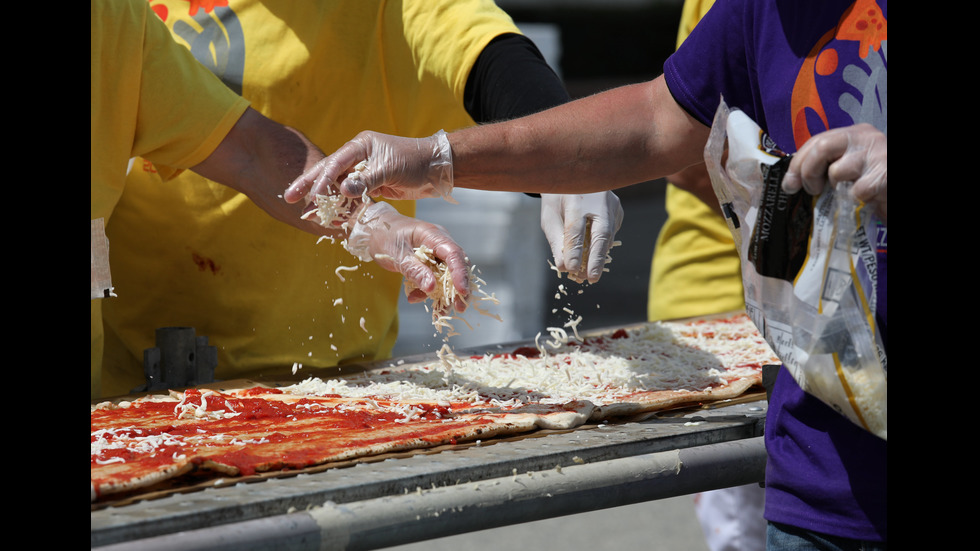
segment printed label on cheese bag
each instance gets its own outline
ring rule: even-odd
[[[749,261],[753,263],[760,275],[777,278],[792,282],[802,267],[806,257],[809,232],[812,222],[812,197],[804,191],[790,196],[782,190],[781,183],[790,161],[791,157],[787,156],[781,158],[772,165],[761,164],[762,189],[758,220],[753,229],[750,243],[747,253]]]

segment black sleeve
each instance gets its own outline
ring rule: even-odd
[[[464,92],[464,108],[477,123],[486,123],[528,115],[569,101],[570,97],[560,79],[546,62],[543,56],[531,40],[519,34],[507,33],[494,38],[483,50],[470,72]]]
[[[520,117],[565,103],[571,99],[560,79],[547,63],[535,44],[523,35],[508,33],[494,38],[483,50],[471,70],[464,91],[464,107],[476,123],[486,123]],[[533,198],[541,195],[528,193]]]

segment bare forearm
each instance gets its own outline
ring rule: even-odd
[[[587,193],[617,188],[665,176],[702,160],[702,151],[708,129],[687,115],[672,99],[661,80],[621,87],[520,119],[457,131],[450,135],[453,152],[453,176],[456,187],[546,193]]]
[[[291,184],[285,198],[294,203],[336,183],[346,197],[381,196],[393,199],[448,198],[453,187],[548,194],[587,194],[614,189],[667,176],[702,160],[709,128],[692,117],[676,103],[660,77],[651,82],[618,88],[518,119],[460,130],[448,135],[442,131],[425,138],[409,138],[363,131]]]
[[[693,194],[710,207],[718,214],[722,215],[723,213],[712,186],[707,168],[703,162],[688,167],[677,173],[668,176],[667,178],[670,183]]]
[[[191,168],[198,174],[239,191],[247,196],[257,205],[275,218],[305,231],[319,235],[341,235],[337,232],[329,230],[315,222],[301,219],[305,204],[287,204],[281,196],[289,183],[323,158],[324,154],[299,131],[279,124],[265,117],[252,109],[248,109],[222,143],[203,163]]]

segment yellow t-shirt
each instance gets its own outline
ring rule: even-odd
[[[125,392],[143,382],[142,350],[154,346],[154,329],[169,326],[190,326],[218,351],[218,380],[289,374],[294,362],[306,369],[389,358],[398,332],[397,305],[402,276],[357,260],[337,244],[321,240],[272,219],[238,193],[189,173],[162,183],[152,164],[138,160],[128,179],[126,192],[107,230],[111,248],[123,258],[112,266],[113,285],[118,296],[105,304],[106,342],[104,388],[107,395]],[[364,129],[399,135],[423,136],[474,124],[462,106],[467,74],[485,45],[499,34],[518,31],[510,18],[489,0],[448,0],[273,2],[230,0],[227,7],[200,8],[183,0],[158,0],[151,3],[176,38],[258,110],[274,120],[301,130],[325,152],[331,152]],[[414,202],[393,202],[403,214],[414,215]],[[137,231],[154,233],[154,239],[138,238]]]
[[[145,2],[129,0],[93,0],[91,4],[91,217],[110,221],[124,188],[128,161],[134,155],[143,155],[154,160],[166,175],[198,164],[209,156],[245,111],[248,102],[229,90],[172,39],[166,28],[153,16]],[[92,396],[99,394],[99,371],[97,367],[102,350],[101,307],[104,299],[91,300],[92,312]],[[118,253],[110,250],[110,270]]]
[[[744,299],[739,260],[730,232],[723,218],[709,206],[692,194],[668,183],[666,194],[667,219],[658,237],[652,261],[648,300],[648,317],[651,321],[696,316],[743,309]],[[687,0],[683,7],[677,42],[678,47],[712,5],[715,0]]]

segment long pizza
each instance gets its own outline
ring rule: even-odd
[[[310,378],[289,386],[215,390],[197,389],[94,405],[91,414],[92,443],[91,470],[93,503],[116,496],[185,480],[290,471],[391,452],[427,448],[543,429],[570,429],[592,421],[735,397],[761,382],[762,365],[779,362],[746,315],[729,317],[685,322],[652,323],[583,338],[552,328],[551,337],[505,353],[460,357],[444,348],[436,362],[397,366],[341,379]]]

